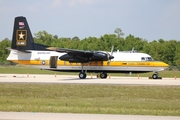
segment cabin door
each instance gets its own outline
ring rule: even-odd
[[[57,62],[58,56],[51,56],[50,59],[50,64],[49,62],[50,68],[57,68]]]

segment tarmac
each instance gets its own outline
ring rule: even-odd
[[[154,79],[150,79],[147,77],[122,77],[108,76],[108,78],[106,79],[97,78],[96,76],[87,76],[87,78],[85,79],[78,79],[80,78],[76,75],[51,75],[33,74],[0,74],[0,82],[5,82],[5,83],[9,82],[18,83],[49,83],[64,84],[62,83],[71,84],[118,84],[125,85],[123,84],[132,85],[180,85],[180,78],[170,78]]]
[[[88,75],[86,79],[81,79],[76,75],[54,75],[24,74],[0,74],[0,84],[3,83],[22,83],[22,84],[26,83],[51,84],[108,84],[112,85],[116,84],[121,85],[165,85],[175,86],[173,85],[179,86],[180,84],[180,78],[167,78],[157,79],[153,80],[146,77],[120,77],[110,76],[109,75],[107,79],[104,79],[96,78],[96,76],[89,76]],[[60,120],[58,119],[67,120],[111,120],[109,119],[116,120],[120,120],[118,119],[125,120],[180,120],[180,116],[156,116],[136,115],[120,115],[100,114],[82,114],[62,113],[43,113],[23,112],[0,112],[0,120]]]

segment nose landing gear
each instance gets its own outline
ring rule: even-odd
[[[158,74],[156,73],[152,75],[152,77],[153,79],[157,79],[158,78]]]
[[[162,79],[162,77],[159,77],[159,75],[157,71],[156,73],[155,73],[152,75],[152,79]]]

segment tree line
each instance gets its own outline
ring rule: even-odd
[[[164,39],[154,40],[150,42],[149,42],[145,39],[140,38],[130,34],[124,38],[121,29],[115,29],[114,34],[105,34],[102,36],[98,38],[94,37],[88,37],[81,40],[76,36],[72,38],[60,38],[56,35],[49,34],[48,32],[44,31],[38,31],[40,32],[34,34],[34,39],[36,43],[44,44],[45,45],[57,47],[62,48],[78,49],[83,50],[89,50],[96,51],[94,50],[106,51],[110,51],[113,44],[114,48],[114,51],[129,51],[133,48],[137,51],[146,53],[152,56],[154,60],[162,61],[167,63],[171,66],[177,66],[180,70],[180,41],[176,40],[162,40]],[[11,46],[11,42],[12,41],[7,38],[0,42],[0,63],[3,64],[7,64],[9,63],[6,59],[10,51],[6,49],[6,48]]]

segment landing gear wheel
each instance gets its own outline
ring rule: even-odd
[[[100,76],[102,79],[106,79],[107,77],[107,73],[104,73],[104,72],[100,74]]]
[[[86,77],[86,73],[84,72],[80,72],[79,75],[80,80],[81,79],[85,79]]]
[[[157,79],[158,78],[158,74],[153,74],[152,77],[153,79]]]

